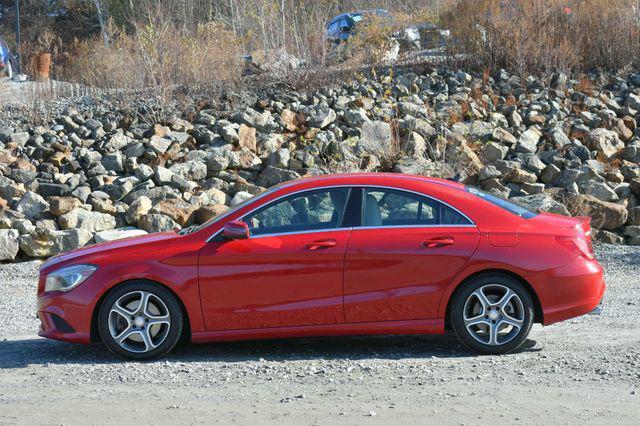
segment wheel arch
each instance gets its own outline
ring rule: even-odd
[[[444,319],[445,325],[445,330],[451,330],[450,319],[450,313],[452,302],[457,292],[461,289],[462,285],[471,280],[483,275],[498,274],[510,277],[516,280],[525,287],[533,302],[534,306],[534,323],[543,323],[543,313],[541,304],[538,296],[534,289],[529,282],[520,275],[512,271],[507,270],[505,269],[496,268],[477,271],[468,275],[457,284],[447,300]]]
[[[118,283],[112,286],[101,295],[94,307],[91,318],[90,339],[92,343],[101,341],[100,334],[98,328],[98,317],[100,309],[107,296],[120,286],[135,282],[144,282],[159,286],[167,290],[176,298],[183,313],[184,322],[183,327],[182,339],[191,339],[191,324],[188,311],[181,297],[170,287],[160,282],[145,278],[138,279],[129,279]]]

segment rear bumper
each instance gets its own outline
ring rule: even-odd
[[[543,324],[547,325],[595,312],[601,311],[601,304],[605,290],[604,274],[601,265],[595,260],[589,260],[578,256],[574,261],[562,267],[540,273],[530,278],[531,283],[534,287],[540,300],[543,313]]]
[[[603,302],[603,300],[601,300],[597,307],[593,309],[593,310],[589,312],[589,315],[597,315],[597,316],[601,315],[604,309]]]

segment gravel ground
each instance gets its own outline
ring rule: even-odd
[[[548,327],[535,326],[523,351],[505,356],[476,356],[463,350],[452,336],[326,338],[196,345],[182,348],[164,360],[146,363],[116,361],[103,346],[87,347],[37,338],[34,305],[38,262],[0,265],[0,311],[3,327],[0,331],[0,423],[73,424],[154,422],[165,423],[302,423],[306,424],[437,423],[474,424],[492,422],[538,424],[549,422],[611,424],[637,424],[640,414],[640,247],[600,246],[597,253],[607,275],[606,309],[601,317],[587,316]]]

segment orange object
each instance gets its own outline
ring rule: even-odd
[[[50,78],[51,60],[51,53],[40,53],[37,57],[37,80],[47,80]]]

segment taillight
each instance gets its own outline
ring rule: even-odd
[[[586,235],[585,238],[577,237],[572,237],[556,236],[555,240],[568,250],[577,254],[589,260],[593,260],[595,256],[592,243],[589,235]]]

